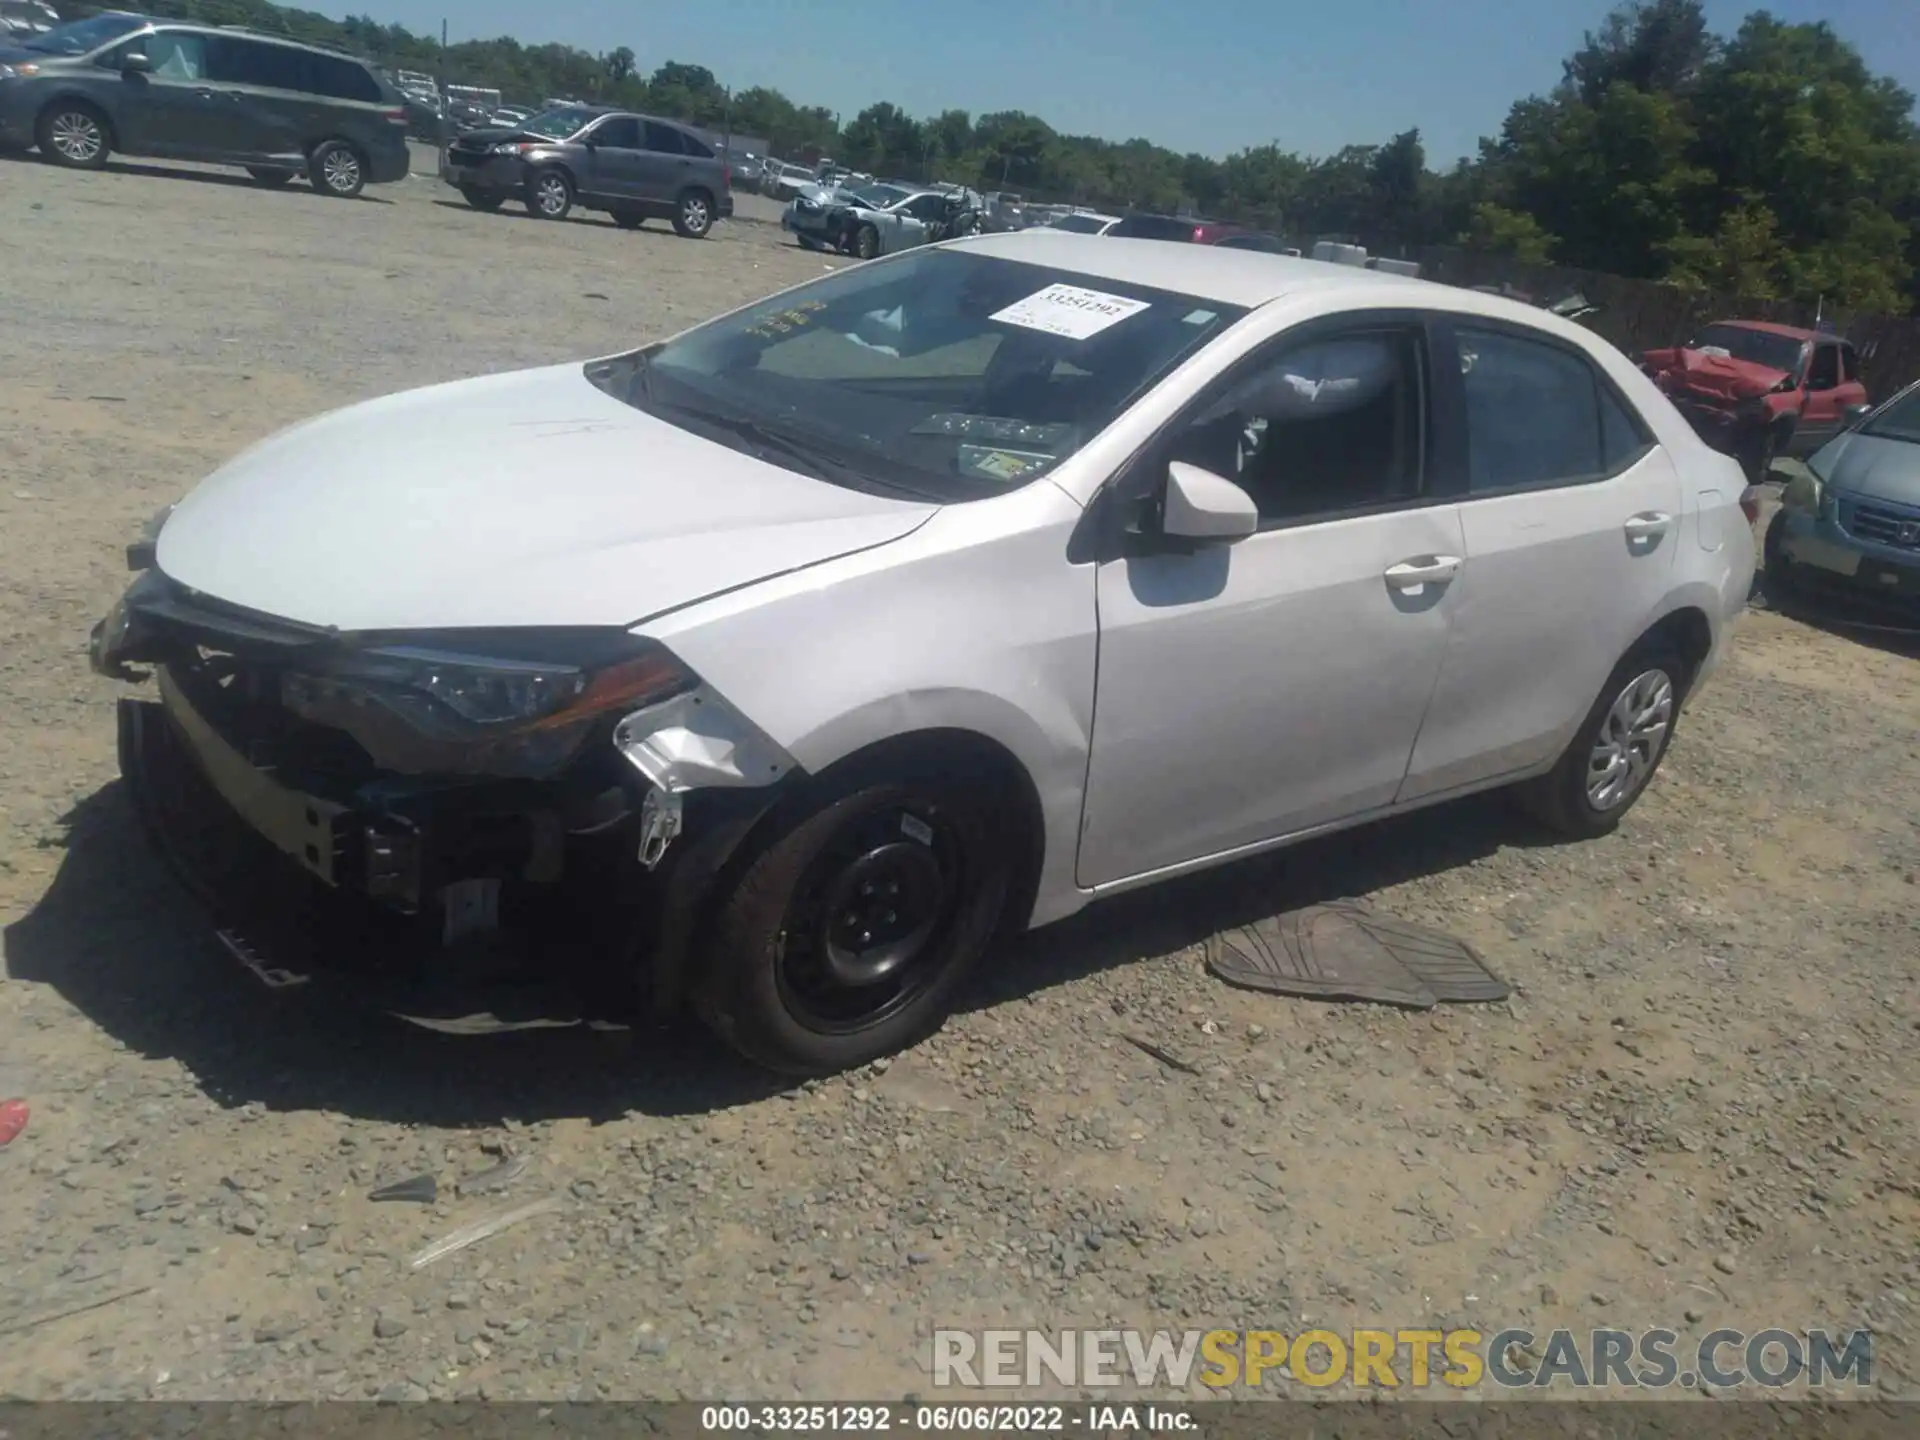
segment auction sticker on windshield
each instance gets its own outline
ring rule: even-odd
[[[1067,284],[1054,284],[993,314],[991,320],[1041,331],[1077,340],[1087,339],[1124,319],[1149,307],[1149,303]]]

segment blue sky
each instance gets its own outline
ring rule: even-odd
[[[459,0],[317,0],[322,11],[363,13],[433,34],[445,17],[453,40],[511,34],[526,42],[562,41],[598,52],[627,44],[646,72],[669,59],[704,65],[731,86],[774,85],[799,102],[836,108],[845,120],[874,100],[889,99],[920,116],[947,108],[1030,111],[1061,130],[1119,140],[1140,136],[1175,149],[1218,155],[1270,141],[1313,156],[1419,126],[1435,169],[1476,150],[1478,137],[1495,132],[1513,99],[1555,84],[1562,60],[1603,17],[1609,0],[1321,0],[1309,5],[1242,0],[716,0],[640,5],[630,0]],[[1775,0],[1766,8],[1787,21],[1825,19],[1862,50],[1871,68],[1920,92],[1920,29],[1914,0]],[[1752,5],[1709,0],[1706,9],[1715,31],[1729,34]]]

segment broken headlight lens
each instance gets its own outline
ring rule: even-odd
[[[414,774],[435,771],[529,775],[548,774],[568,760],[597,720],[609,710],[659,700],[697,683],[692,673],[657,643],[596,633],[570,646],[563,635],[549,641],[560,654],[578,648],[578,658],[548,660],[401,644],[350,651],[281,678],[281,703],[300,717],[350,733],[381,767]]]

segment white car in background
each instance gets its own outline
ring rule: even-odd
[[[1090,211],[1074,211],[1048,221],[1044,226],[1034,227],[1039,230],[1092,235],[1103,235],[1120,221],[1121,217]]]
[[[1502,786],[1571,838],[1607,833],[1643,793],[1746,600],[1755,558],[1743,479],[1618,350],[1576,324],[1501,298],[1351,268],[1183,244],[1001,234],[928,247],[837,272],[628,353],[398,393],[301,423],[239,456],[183,499],[128,556],[141,573],[92,638],[95,668],[127,680],[152,666],[158,701],[122,701],[123,764],[157,834],[172,834],[168,797],[203,795],[188,827],[199,835],[218,811],[316,898],[300,923],[347,906],[362,944],[377,914],[425,946],[494,925],[552,957],[583,950],[661,1008],[684,999],[745,1056],[788,1074],[843,1070],[912,1043],[939,1025],[989,945],[1109,896],[1336,829]]]

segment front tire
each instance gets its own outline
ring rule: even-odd
[[[697,1007],[710,1026],[741,1055],[770,1070],[792,1076],[824,1075],[854,1068],[918,1042],[942,1025],[964,980],[999,928],[1011,890],[1011,856],[1019,852],[1004,818],[1011,810],[1001,787],[956,765],[920,765],[882,776],[869,769],[831,781],[781,820],[753,855],[711,924],[710,964],[694,995]]]
[[[564,172],[556,169],[547,169],[536,172],[527,179],[525,204],[528,212],[536,218],[551,221],[564,221],[570,213],[574,202],[573,186]]]
[[[60,101],[53,104],[41,115],[36,126],[36,141],[43,157],[55,164],[67,168],[97,170],[104,168],[111,150],[110,130],[104,115],[92,106],[80,101]]]
[[[359,152],[345,141],[333,140],[324,142],[313,150],[309,163],[309,176],[316,191],[331,198],[351,199],[360,195],[366,185],[366,164]]]
[[[1776,602],[1793,600],[1796,592],[1796,582],[1792,572],[1792,563],[1784,552],[1784,538],[1787,512],[1780,510],[1775,513],[1764,535],[1762,549],[1762,573],[1764,589],[1768,600]]]
[[[1530,814],[1554,831],[1574,839],[1591,839],[1610,834],[1646,790],[1668,749],[1691,671],[1676,650],[1665,641],[1649,641],[1637,646],[1615,668],[1569,746],[1553,770],[1520,788],[1516,798]]]
[[[672,222],[676,232],[684,238],[704,239],[709,233],[714,223],[714,209],[712,199],[704,190],[689,190],[680,196],[676,204]]]
[[[505,198],[501,193],[482,189],[476,186],[468,185],[459,187],[463,198],[468,205],[476,210],[489,213],[499,210]]]
[[[875,258],[879,252],[879,238],[877,230],[872,225],[861,225],[853,234],[851,242],[851,252],[856,258],[864,261]]]

